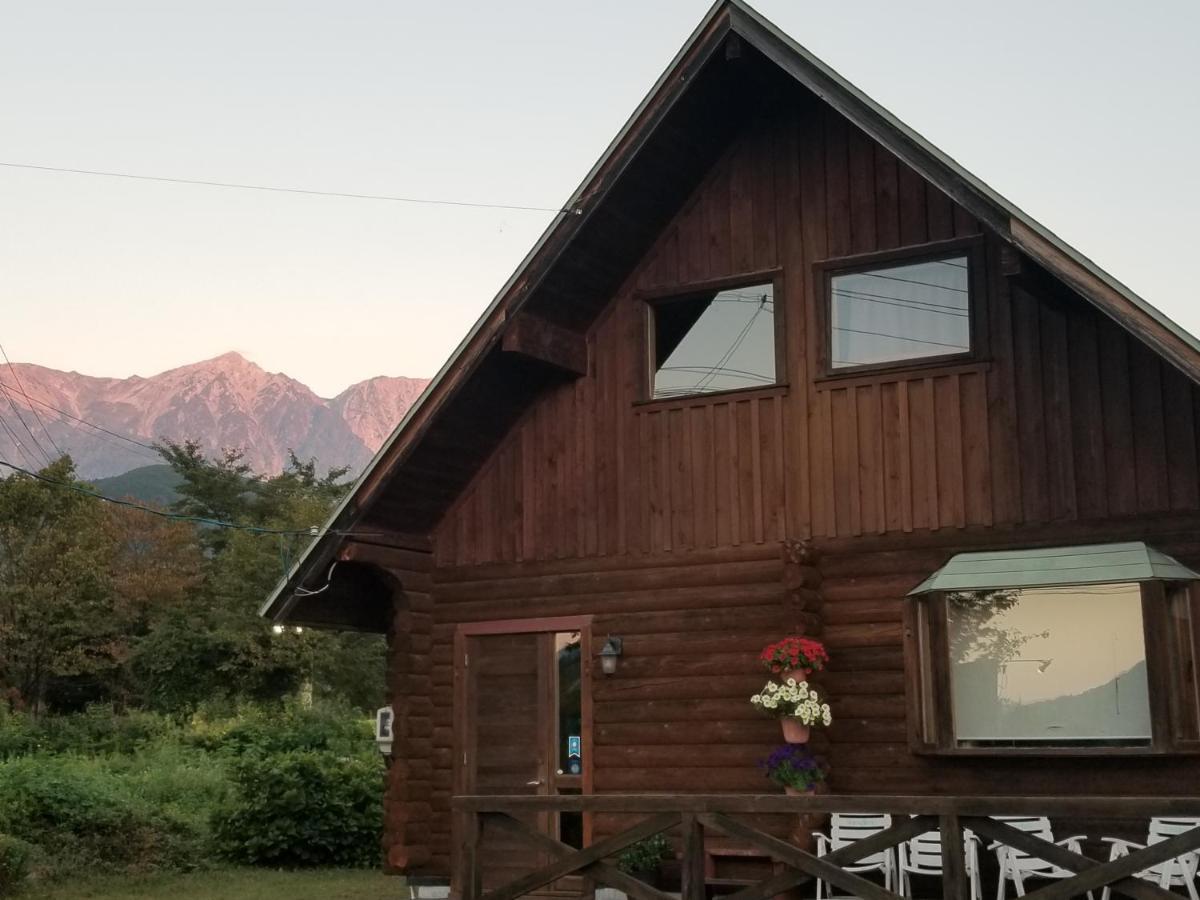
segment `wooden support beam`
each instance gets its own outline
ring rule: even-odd
[[[666,813],[644,820],[633,827],[582,849],[560,857],[550,864],[486,894],[482,900],[514,900],[534,890],[575,872],[588,869],[604,859],[621,851],[638,841],[660,833],[679,823],[678,814]],[[510,827],[518,821],[502,814],[484,814],[486,823],[495,825],[527,840],[530,834],[523,828]]]
[[[625,893],[634,900],[677,900],[672,895],[651,887],[638,879],[602,861],[596,861],[586,867],[586,872],[599,881]],[[507,816],[489,817],[489,823],[520,837],[556,858],[570,857],[579,854],[578,850],[549,837],[533,826]]]
[[[500,349],[505,353],[530,359],[572,376],[582,376],[588,373],[588,350],[585,336],[542,319],[529,313],[521,313],[508,322],[504,330]]]
[[[976,833],[997,842],[1020,850],[1036,858],[1076,873],[1088,872],[1102,865],[1110,865],[1091,858],[1079,855],[998,820],[990,818],[973,818],[962,820],[962,824]],[[1114,877],[1110,883],[1115,891],[1138,900],[1167,900],[1176,896],[1151,882],[1131,877]],[[1133,860],[1128,870],[1131,874],[1141,870],[1146,865],[1139,860]],[[1192,835],[1194,842],[1200,835],[1200,829],[1180,836]],[[1090,888],[1076,888],[1079,894],[1085,893]],[[1131,855],[1120,862],[1132,859]]]
[[[681,900],[706,900],[705,856],[703,827],[694,814],[683,814],[682,819],[682,839]]]
[[[829,861],[828,857],[818,857],[721,813],[698,815],[699,821],[705,826],[733,838],[746,841],[782,863],[819,878],[865,900],[901,900],[898,895],[840,867],[838,863]]]
[[[943,882],[943,900],[969,900],[972,896],[969,888],[965,862],[965,850],[962,823],[957,815],[950,814],[939,817],[939,827],[942,850]]]

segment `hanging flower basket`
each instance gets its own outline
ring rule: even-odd
[[[760,661],[769,672],[785,683],[789,678],[804,682],[813,671],[823,670],[829,658],[823,642],[797,636],[791,636],[766,646],[760,653]]]
[[[827,703],[823,702],[815,689],[809,686],[807,682],[789,678],[781,684],[771,681],[767,682],[761,691],[751,697],[750,701],[757,709],[781,719],[785,741],[797,744],[808,742],[810,728],[815,725],[829,726],[832,721],[831,709]]]

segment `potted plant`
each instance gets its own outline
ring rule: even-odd
[[[750,697],[750,702],[758,709],[781,720],[784,739],[787,743],[799,744],[807,742],[813,725],[831,725],[832,719],[830,706],[821,700],[818,692],[804,681],[789,678],[781,684],[771,681],[767,682],[762,691]]]
[[[617,859],[617,866],[622,871],[653,887],[659,887],[659,870],[662,860],[669,855],[671,848],[666,836],[660,833],[636,842],[620,853]]]
[[[786,793],[793,795],[814,793],[825,780],[825,772],[811,752],[805,747],[794,744],[784,744],[771,753],[768,757],[760,762],[760,766],[764,771],[769,780],[784,787]]]
[[[767,670],[784,682],[789,678],[794,678],[798,681],[805,681],[812,672],[822,670],[830,658],[823,643],[812,639],[796,636],[789,636],[767,646],[760,652],[760,661]]]

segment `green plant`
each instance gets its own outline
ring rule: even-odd
[[[620,870],[627,873],[641,873],[653,871],[657,869],[661,861],[669,855],[671,847],[665,835],[660,833],[636,842],[627,848],[618,856],[617,865]]]
[[[28,842],[10,835],[0,833],[0,898],[14,895],[29,874],[34,847]]]
[[[215,812],[213,824],[217,850],[234,862],[285,867],[322,866],[371,866],[379,863],[383,816],[383,762],[372,752],[353,757],[318,751],[295,751],[269,756],[245,755],[234,764],[234,797]]]
[[[811,752],[804,745],[786,744],[779,747],[766,758],[760,762],[760,766],[771,781],[786,788],[791,788],[801,791],[810,791],[825,780],[825,772]]]

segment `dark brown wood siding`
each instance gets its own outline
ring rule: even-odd
[[[835,114],[800,101],[741,135],[661,236],[588,333],[588,375],[549,390],[525,413],[446,514],[434,535],[432,682],[432,846],[434,867],[448,871],[453,761],[451,641],[457,622],[594,613],[594,633],[625,636],[626,657],[616,678],[595,677],[595,790],[763,790],[755,762],[778,740],[775,723],[756,718],[746,699],[762,683],[754,652],[791,623],[778,542],[810,538],[823,553],[824,634],[836,661],[824,679],[838,716],[827,746],[835,788],[846,791],[1000,793],[1169,793],[1197,768],[1187,759],[1046,764],[1028,760],[933,760],[913,755],[907,747],[900,601],[904,593],[959,549],[1098,540],[1144,539],[1169,519],[1182,531],[1200,526],[1196,388],[1081,299],[1045,281],[1002,275],[999,243],[968,214]],[[982,260],[978,357],[965,363],[838,378],[821,377],[815,263],[834,257],[954,239],[977,241]],[[744,273],[775,273],[786,338],[785,384],[758,391],[645,403],[644,295]],[[1200,563],[1200,548],[1173,536],[1162,548]],[[781,834],[786,823],[763,823]]]
[[[755,126],[724,156],[635,271],[589,336],[589,374],[544,395],[516,426],[443,520],[436,534],[437,563],[453,565],[651,553],[733,546],[811,536],[826,537],[1072,520],[1198,509],[1196,406],[1196,387],[1078,297],[1049,285],[1031,287],[999,274],[999,242],[982,235],[976,221],[834,113],[801,106]],[[812,264],[828,258],[979,235],[985,271],[973,300],[980,320],[978,358],[965,364],[823,380],[817,365],[820,288]],[[777,389],[641,404],[646,379],[643,295],[714,279],[777,269],[781,272],[787,384]]]

